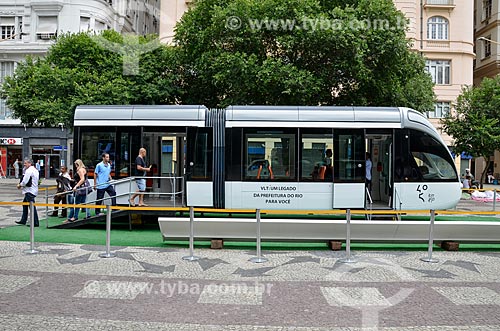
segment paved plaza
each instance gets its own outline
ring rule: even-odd
[[[439,263],[427,263],[419,260],[428,253],[420,251],[354,251],[357,263],[347,264],[341,262],[346,252],[320,251],[263,251],[269,261],[260,265],[248,261],[256,251],[195,249],[201,260],[191,262],[181,259],[190,253],[184,248],[111,247],[117,257],[106,259],[98,257],[105,249],[101,246],[62,244],[36,244],[39,254],[31,255],[24,253],[30,246],[25,242],[0,241],[0,330],[182,330],[211,331],[222,330],[329,331],[382,330],[386,331],[473,330],[500,331],[500,252],[434,252],[433,257],[439,259]],[[0,206],[0,226],[10,226],[19,215],[19,207]],[[0,201],[21,201],[20,192],[0,186]]]
[[[500,252],[435,252],[438,263],[432,264],[419,261],[426,252],[397,252],[357,251],[354,265],[339,262],[346,252],[316,251],[279,251],[265,252],[268,262],[259,265],[248,261],[256,252],[239,250],[195,250],[202,259],[194,262],[181,260],[189,252],[185,249],[122,247],[113,247],[118,257],[107,259],[99,258],[105,247],[62,244],[38,244],[39,255],[28,255],[22,252],[29,247],[25,242],[0,242],[0,329],[5,330],[289,330],[485,330],[500,330]]]

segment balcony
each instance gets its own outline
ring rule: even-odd
[[[426,40],[425,42],[425,46],[426,48],[437,49],[449,49],[450,47],[450,41],[448,40]]]
[[[425,0],[424,8],[435,8],[452,9],[455,7],[454,0]]]

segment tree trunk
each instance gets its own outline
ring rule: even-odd
[[[485,156],[484,158],[486,161],[486,165],[481,175],[480,182],[480,188],[483,189],[483,184],[485,180],[487,172],[488,172],[491,162],[490,157],[486,158]]]

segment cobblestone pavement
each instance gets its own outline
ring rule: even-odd
[[[434,252],[439,263],[425,263],[420,260],[426,252],[356,252],[357,263],[345,264],[339,262],[346,252],[316,251],[280,251],[264,252],[269,261],[261,265],[248,261],[256,252],[239,250],[195,250],[202,259],[192,262],[181,260],[189,251],[185,249],[126,247],[113,247],[118,257],[106,259],[97,256],[105,249],[99,246],[59,244],[39,244],[40,254],[30,255],[23,253],[29,244],[18,242],[0,242],[0,330],[7,330],[280,330],[334,330],[415,330],[500,330],[500,252]]]

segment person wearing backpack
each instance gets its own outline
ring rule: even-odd
[[[61,166],[61,171],[58,176],[56,180],[57,186],[57,192],[54,196],[54,204],[58,204],[62,202],[62,204],[67,204],[67,195],[72,189],[70,185],[71,179],[69,175],[65,166]],[[67,209],[62,207],[61,217],[67,218]],[[52,216],[57,217],[58,215],[58,207],[56,206],[53,211]]]
[[[23,177],[21,181],[17,186],[18,189],[22,189],[24,196],[23,202],[31,202],[35,203],[35,199],[38,194],[38,187],[39,173],[37,169],[33,166],[33,161],[29,158],[24,158],[24,165],[25,169]],[[28,213],[29,205],[23,205],[23,212],[20,220],[15,222],[16,223],[22,225],[26,225],[28,218]],[[37,211],[34,205],[33,212],[34,226],[37,227],[39,226],[39,221]]]

